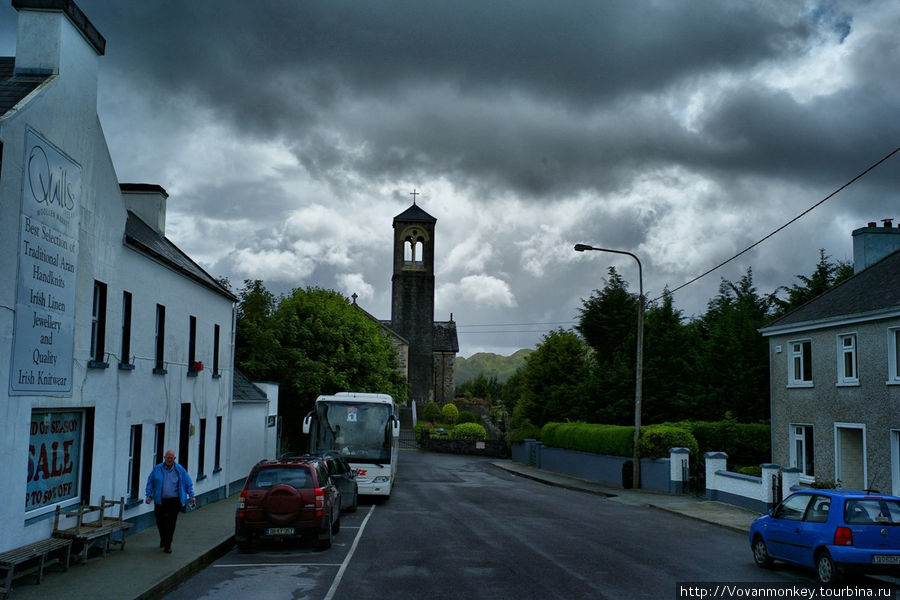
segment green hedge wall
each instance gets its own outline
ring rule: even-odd
[[[580,422],[559,423],[549,422],[541,428],[540,439],[543,444],[549,446],[594,453],[619,456],[633,456],[633,427],[627,426],[592,424]]]
[[[771,431],[769,425],[760,423],[749,424],[739,423],[729,420],[713,422],[693,422],[689,421],[670,424],[689,430],[696,439],[699,445],[699,457],[708,452],[725,452],[728,456],[728,464],[738,466],[757,466],[771,461]]]

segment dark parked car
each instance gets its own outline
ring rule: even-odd
[[[273,539],[296,538],[306,535],[316,535],[320,548],[331,547],[333,537],[340,529],[341,494],[330,474],[324,461],[320,459],[283,459],[278,461],[262,461],[253,467],[241,492],[235,520],[235,540],[240,551],[248,551],[254,539],[269,538]]]
[[[356,512],[358,504],[358,485],[356,481],[356,472],[350,465],[346,458],[335,452],[329,452],[322,456],[331,476],[341,493],[342,499],[342,510],[349,512]]]
[[[759,567],[767,567],[776,559],[815,569],[819,581],[824,584],[838,584],[845,575],[857,573],[900,575],[900,498],[871,492],[835,489],[811,489],[794,493],[767,514],[755,520],[750,529],[749,538],[755,562]]]
[[[283,455],[282,460],[290,459],[295,460],[318,460],[324,462],[331,477],[341,493],[342,500],[341,507],[342,511],[356,512],[358,504],[358,485],[356,481],[357,473],[350,465],[346,458],[337,452],[331,451],[323,454]]]

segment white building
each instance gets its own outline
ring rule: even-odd
[[[0,453],[0,552],[51,535],[54,507],[121,497],[131,499],[125,514],[140,529],[152,523],[152,507],[141,502],[149,469],[172,447],[195,481],[195,490],[202,503],[224,497],[230,484],[247,476],[228,467],[232,406],[234,296],[164,237],[167,194],[159,185],[119,184],[97,114],[97,74],[106,41],[71,0],[12,0],[18,12],[17,57],[0,59],[0,282]],[[259,426],[265,422],[265,406],[260,407]]]

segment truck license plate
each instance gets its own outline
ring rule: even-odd
[[[267,528],[266,531],[266,535],[294,535],[295,531],[294,528]]]
[[[896,565],[900,564],[900,555],[873,555],[873,564],[887,564]]]

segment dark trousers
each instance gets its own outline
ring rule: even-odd
[[[161,544],[168,549],[171,546],[172,542],[178,515],[181,510],[180,498],[162,498],[162,504],[154,504],[154,511]]]

